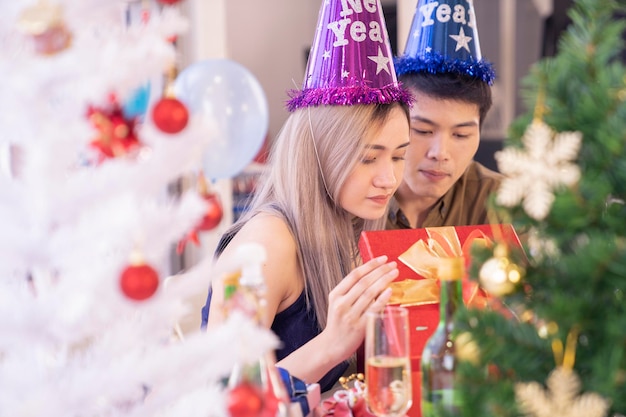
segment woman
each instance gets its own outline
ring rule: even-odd
[[[382,309],[391,295],[389,285],[398,275],[395,262],[387,263],[385,257],[377,258],[361,266],[356,242],[361,230],[383,229],[388,202],[400,183],[404,166],[404,157],[409,141],[408,105],[398,102],[387,104],[306,107],[297,110],[290,115],[275,142],[268,165],[269,170],[259,186],[248,212],[226,232],[218,249],[217,268],[231,256],[242,243],[257,242],[265,246],[268,256],[263,271],[267,285],[267,325],[278,335],[284,345],[277,352],[278,365],[286,369],[293,375],[307,382],[319,381],[323,391],[330,389],[347,367],[347,361],[363,341],[365,311]],[[222,282],[213,282],[213,293],[203,311],[203,322],[211,325],[222,320],[220,308],[223,298]]]

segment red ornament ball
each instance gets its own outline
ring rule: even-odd
[[[120,286],[122,291],[128,298],[139,301],[144,300],[152,296],[157,290],[159,283],[159,277],[157,272],[150,266],[146,264],[141,264],[137,265],[132,265],[125,268],[120,277]]]
[[[200,223],[197,227],[197,231],[208,231],[213,229],[218,226],[221,221],[223,217],[223,209],[219,197],[216,193],[210,193],[203,196],[203,197],[208,204],[208,207]]]
[[[167,5],[173,5],[178,3],[182,0],[159,0],[160,3]]]
[[[178,133],[186,127],[189,119],[189,113],[185,105],[175,98],[163,98],[157,102],[152,111],[152,118],[156,126],[165,133],[174,134]]]
[[[243,382],[230,390],[227,399],[227,409],[231,417],[259,417],[263,409],[263,394],[261,389],[257,386],[248,382]]]

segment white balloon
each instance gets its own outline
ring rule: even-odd
[[[191,113],[203,115],[213,121],[218,129],[217,138],[203,156],[203,170],[206,177],[213,180],[233,177],[245,168],[250,163],[260,150],[266,137],[269,123],[269,111],[266,97],[260,84],[251,72],[241,65],[231,60],[223,59],[211,59],[194,63],[180,72],[174,83],[174,91],[177,98],[185,103]]]

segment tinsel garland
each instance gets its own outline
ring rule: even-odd
[[[366,86],[334,87],[322,88],[314,88],[299,90],[292,90],[288,93],[290,98],[287,102],[286,107],[291,113],[297,109],[310,106],[331,105],[379,104],[388,104],[396,101],[401,102],[410,106],[414,100],[412,96],[407,90],[392,84],[379,88],[373,88]]]
[[[466,60],[452,59],[436,53],[428,53],[421,57],[400,56],[394,59],[395,70],[398,76],[409,73],[414,73],[425,72],[433,74],[454,73],[466,74],[479,79],[492,85],[496,75],[493,65],[489,62],[483,59],[477,60],[470,58]]]

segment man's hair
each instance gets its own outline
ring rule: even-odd
[[[399,80],[405,88],[411,89],[436,99],[454,100],[474,104],[478,106],[481,127],[489,109],[491,108],[492,102],[492,97],[491,88],[488,83],[468,75],[455,73],[440,73],[436,74],[426,73],[407,73],[399,76]]]

